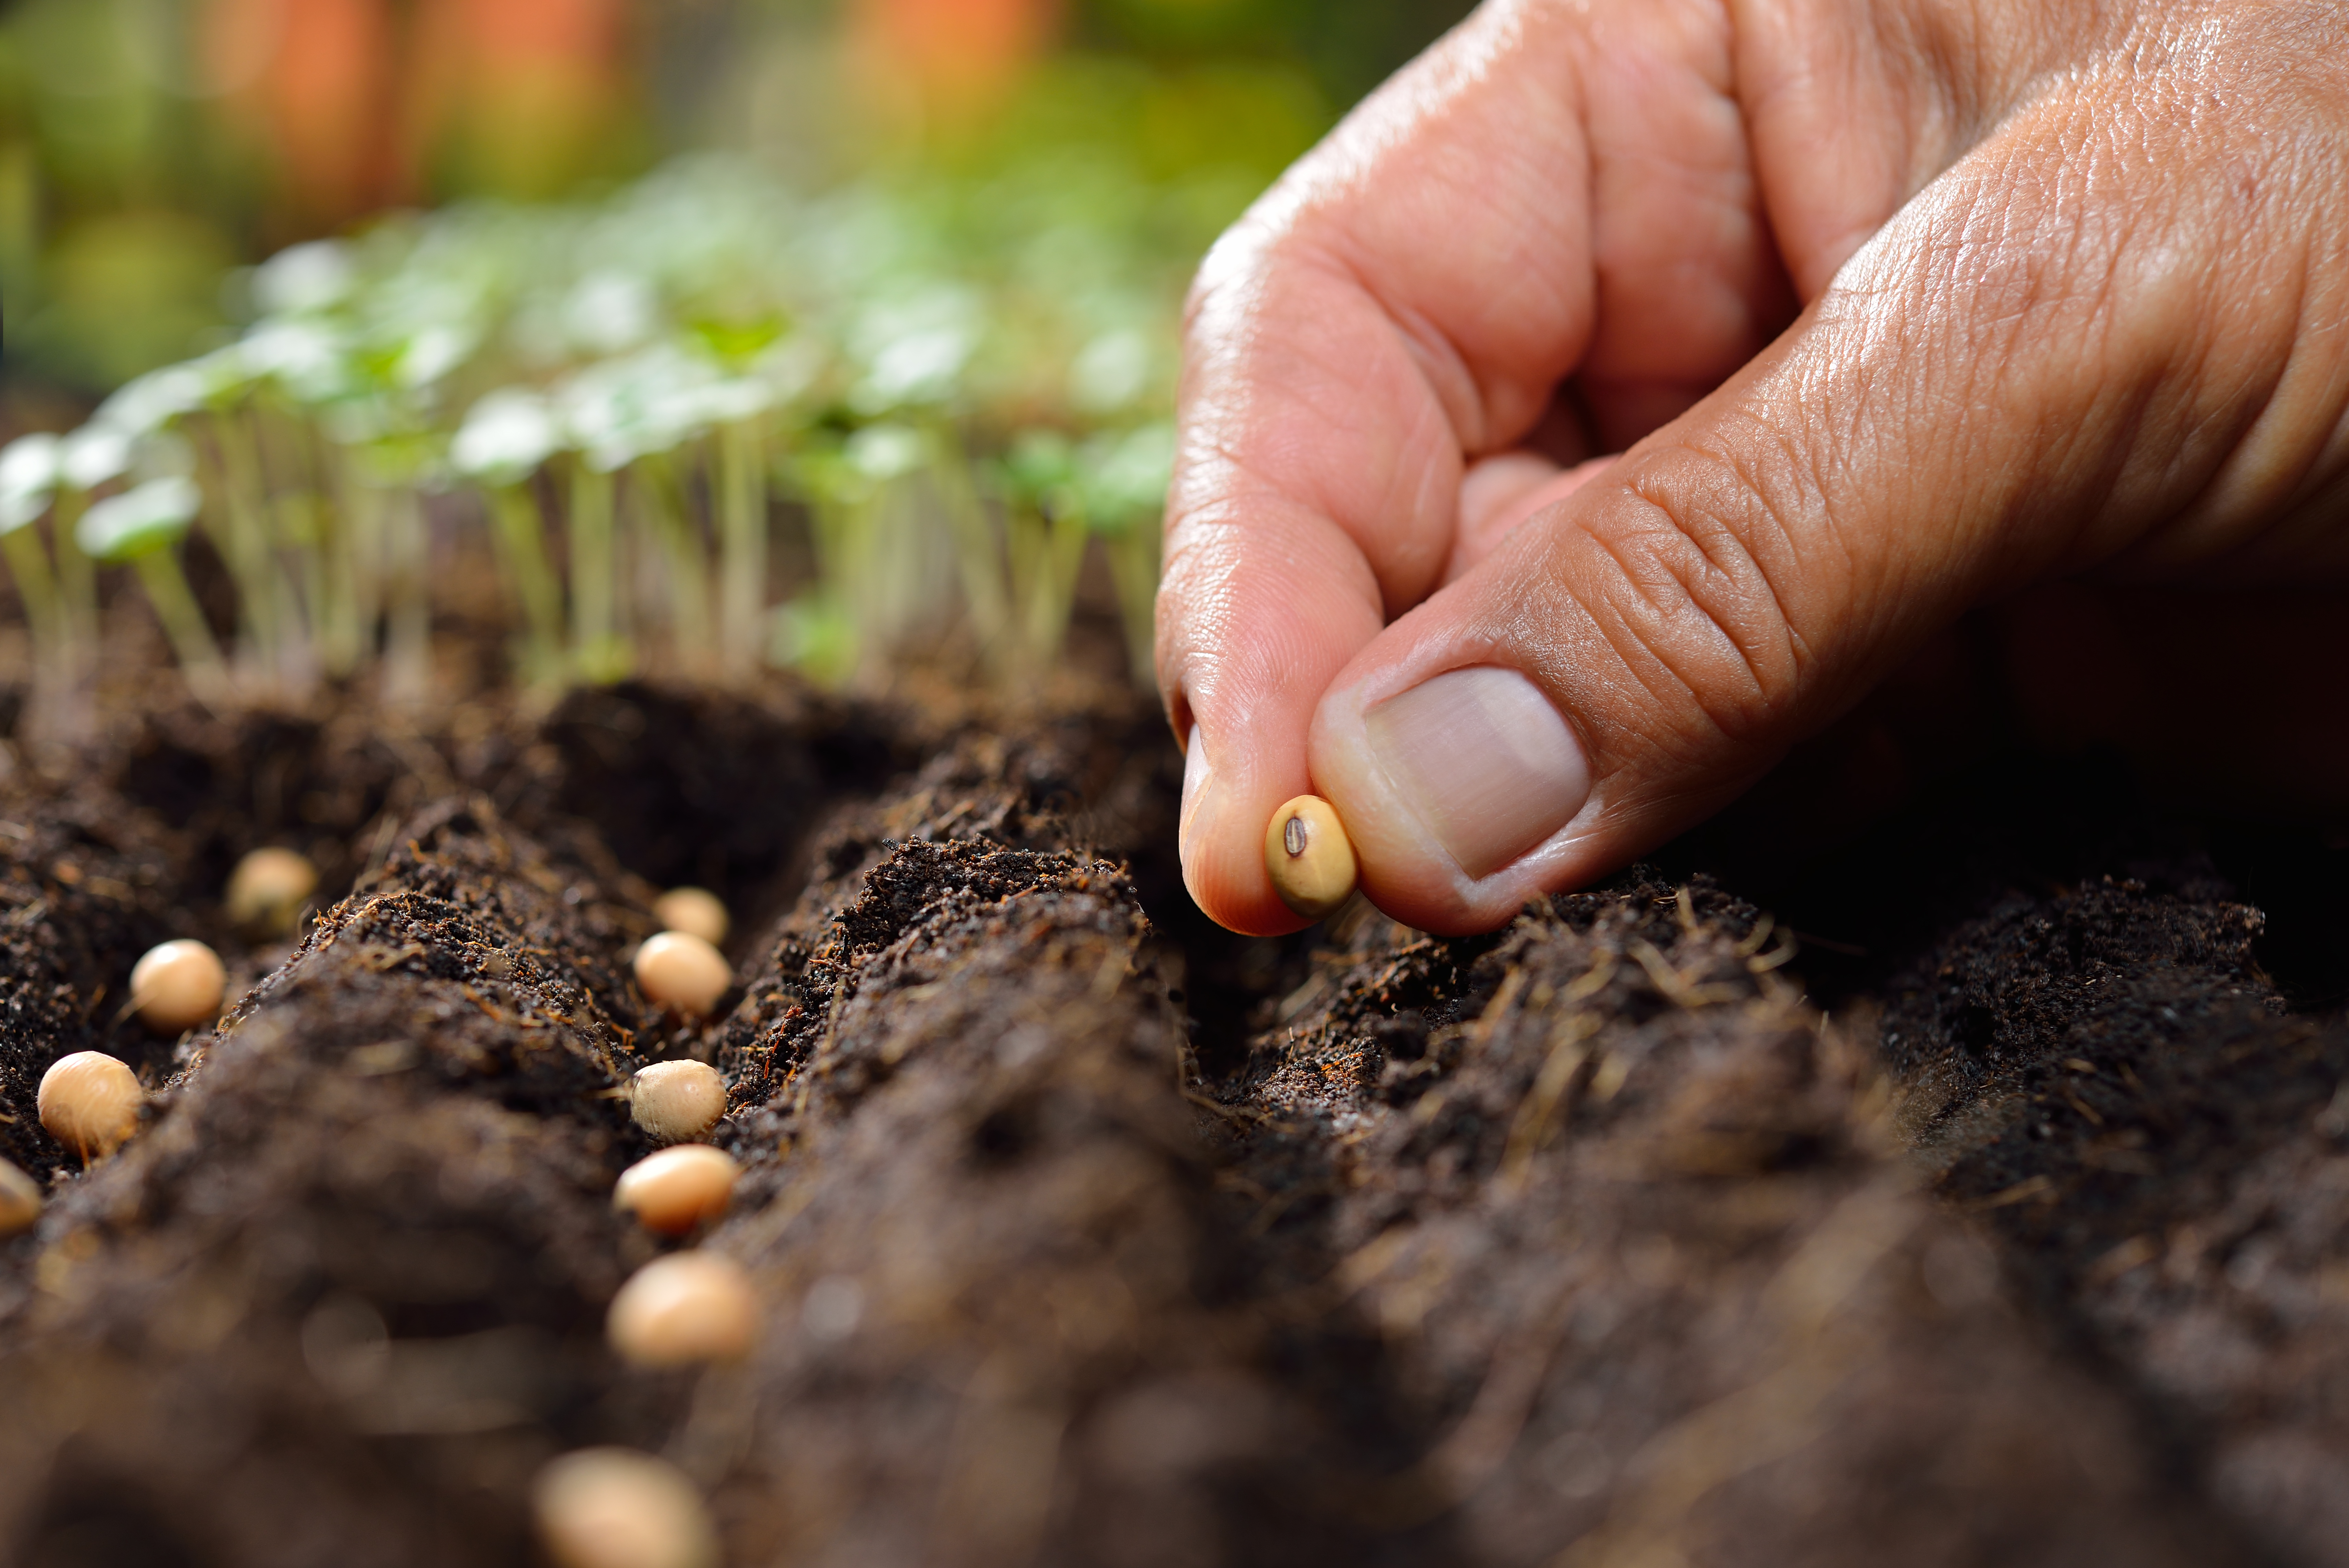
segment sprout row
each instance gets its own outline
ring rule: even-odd
[[[42,712],[67,729],[88,702],[103,566],[129,566],[196,692],[293,695],[380,664],[388,695],[419,697],[430,680],[434,618],[452,609],[435,576],[480,556],[492,561],[516,677],[533,687],[603,681],[649,670],[734,678],[784,664],[837,681],[879,673],[903,647],[952,627],[998,676],[1025,676],[1058,654],[1088,552],[1103,551],[1142,670],[1172,436],[1169,416],[1179,290],[1203,236],[1179,192],[1111,167],[1056,161],[987,182],[872,181],[809,199],[737,162],[698,157],[587,207],[461,207],[285,251],[249,275],[254,317],[232,342],[127,384],[70,436],[27,436],[0,452],[0,546],[34,641]],[[216,639],[182,564],[199,539],[234,594],[233,632]]]

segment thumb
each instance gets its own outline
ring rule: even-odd
[[[1513,532],[1494,552],[1387,628],[1335,676],[1311,720],[1309,771],[1354,837],[1365,892],[1393,917],[1440,932],[1499,925],[1529,896],[1578,885],[1626,863],[1723,805],[1981,598],[2125,555],[2140,573],[2278,572],[2338,535],[2314,524],[2345,463],[2326,443],[2349,405],[2349,350],[2299,327],[2303,302],[2257,270],[2325,271],[2271,222],[2265,248],[2227,230],[2224,192],[2199,202],[2190,156],[2165,160],[2149,136],[2131,169],[2064,169],[2111,153],[2115,140],[2024,121],[1945,175],[1881,230],[1789,332],[1703,401]],[[2055,192],[2125,191],[2126,200],[2058,207]]]

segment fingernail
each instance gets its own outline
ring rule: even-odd
[[[1195,840],[1192,829],[1194,816],[1209,781],[1211,771],[1197,725],[1193,725],[1184,748],[1185,769],[1178,815],[1178,857],[1188,882]]]
[[[1366,711],[1364,719],[1370,747],[1407,805],[1471,879],[1481,879],[1507,865],[1562,828],[1582,808],[1589,791],[1588,767],[1576,736],[1547,696],[1513,669],[1481,666],[1446,671]]]

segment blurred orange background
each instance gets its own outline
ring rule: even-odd
[[[442,183],[478,184],[519,193],[553,192],[594,161],[600,141],[626,111],[625,42],[628,17],[620,0],[211,0],[202,16],[201,60],[230,122],[251,136],[273,166],[286,209],[276,221],[302,231],[329,227],[382,207],[418,202]],[[455,181],[434,180],[436,163],[462,159],[481,166]]]
[[[1468,0],[0,0],[0,291],[9,327],[0,400],[90,397],[148,368],[204,348],[237,314],[233,269],[294,241],[360,226],[372,213],[468,198],[543,199],[617,183],[689,147],[721,146],[756,153],[803,182],[820,183],[890,159],[928,159],[980,173],[988,159],[1044,143],[1127,144],[1157,176],[1210,164],[1261,184],[1357,96],[1468,9]]]

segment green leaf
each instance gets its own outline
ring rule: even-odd
[[[1078,488],[1084,500],[1090,523],[1098,532],[1119,533],[1162,514],[1170,482],[1176,443],[1172,422],[1158,422],[1115,435],[1098,436],[1086,443],[1081,452]]]
[[[186,533],[202,508],[202,492],[194,481],[177,475],[156,479],[93,504],[78,522],[75,535],[83,551],[93,558],[109,563],[125,562],[172,543]]]
[[[59,480],[61,442],[56,435],[38,432],[20,437],[0,452],[0,534],[10,533],[37,519],[48,507]]]

